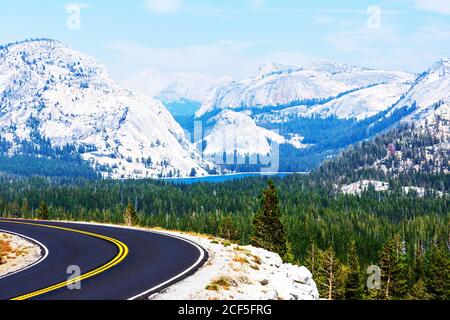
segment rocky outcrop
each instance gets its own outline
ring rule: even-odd
[[[246,247],[262,258],[271,268],[267,269],[272,269],[268,275],[259,280],[259,283],[265,286],[269,289],[262,297],[265,300],[315,300],[319,299],[319,295],[316,284],[311,273],[306,267],[289,264],[283,264],[281,258],[277,254],[258,248]]]
[[[319,300],[319,294],[311,273],[306,267],[283,263],[279,255],[260,248],[249,246],[240,246],[231,244],[224,240],[200,235],[176,233],[175,234],[196,242],[208,251],[210,257],[208,262],[193,275],[150,298],[158,300],[205,300],[209,299],[230,300]]]

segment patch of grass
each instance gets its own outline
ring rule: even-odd
[[[18,249],[16,252],[16,256],[26,256],[28,253],[28,251],[23,249]]]
[[[207,285],[205,289],[208,290],[215,291],[219,291],[220,289],[229,290],[231,286],[235,286],[235,281],[229,277],[225,276],[221,276],[212,281],[209,285]]]
[[[214,291],[219,291],[220,289],[220,287],[216,284],[212,284],[214,283],[208,285],[204,288],[207,290]]]
[[[243,248],[239,246],[237,246],[233,249],[236,251],[241,252],[247,255],[250,255],[250,251],[247,251],[249,250]]]
[[[262,263],[261,258],[257,256],[253,255],[253,262],[257,265],[261,265]]]
[[[247,258],[237,255],[235,255],[233,259],[233,263],[234,262],[242,264],[249,264],[249,260]]]
[[[12,252],[12,249],[9,242],[4,240],[0,240],[0,264],[1,264],[5,263],[4,258],[7,255]]]
[[[224,242],[221,244],[225,247],[227,247],[231,246],[231,243],[227,241],[225,242]]]

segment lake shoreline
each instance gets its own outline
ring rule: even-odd
[[[180,184],[210,183],[218,183],[248,178],[257,177],[279,177],[283,178],[287,176],[296,175],[294,174],[305,175],[310,173],[308,172],[241,172],[239,173],[234,173],[219,175],[213,175],[198,177],[169,178],[155,179],[158,181]]]

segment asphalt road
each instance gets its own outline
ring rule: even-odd
[[[30,268],[0,279],[0,299],[71,300],[110,300],[143,299],[163,288],[184,278],[198,269],[207,260],[207,253],[197,245],[171,236],[150,232],[98,225],[29,221],[0,220],[0,230],[9,231],[23,235],[40,242],[48,251],[46,258]],[[69,266],[78,266],[81,273],[80,289],[68,289],[67,284],[69,277],[74,277],[73,269],[68,270]]]

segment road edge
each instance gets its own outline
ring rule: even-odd
[[[201,254],[199,258],[194,265],[177,275],[163,283],[134,296],[126,300],[149,300],[152,296],[173,285],[182,281],[196,273],[209,259],[209,254],[207,250],[202,247],[202,246],[191,240],[183,237],[171,234],[169,232],[149,230],[135,229],[139,230],[162,235],[178,239],[189,243],[197,248]]]
[[[172,234],[168,231],[158,230],[153,230],[148,228],[119,225],[108,223],[91,222],[81,221],[50,220],[49,220],[29,220],[27,221],[44,222],[64,223],[76,225],[92,225],[115,228],[126,229],[151,233],[174,238],[184,241],[196,247],[200,254],[199,259],[190,267],[181,273],[162,283],[152,288],[146,290],[125,300],[131,301],[136,300],[149,300],[152,296],[173,285],[182,281],[196,273],[209,259],[209,252],[199,244],[191,240],[181,236]],[[20,221],[24,219],[16,219]],[[14,218],[9,220],[15,220]]]

